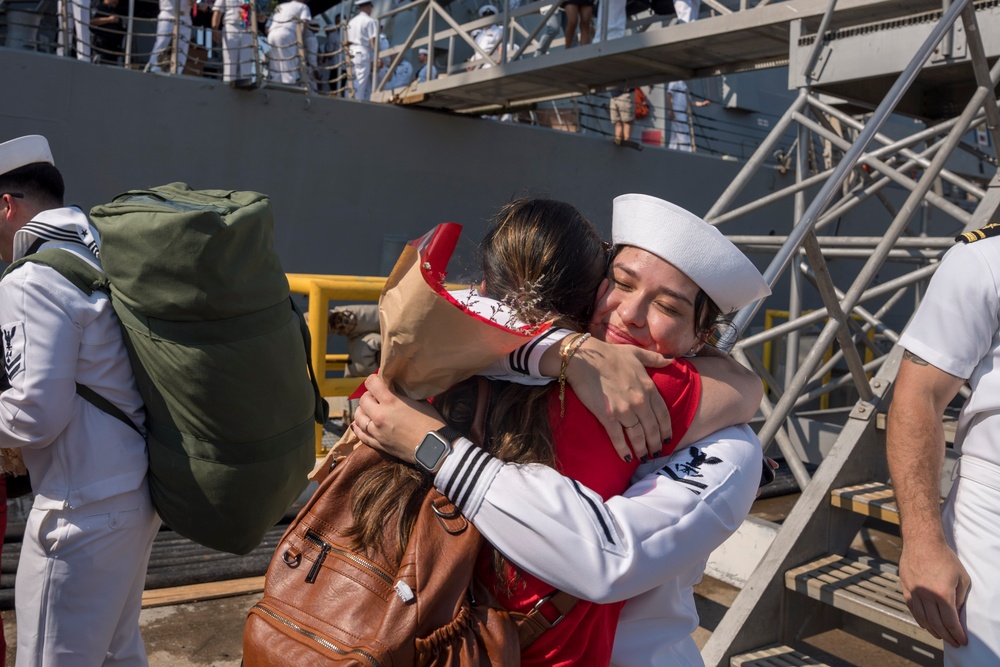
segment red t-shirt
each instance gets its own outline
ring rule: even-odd
[[[618,456],[604,428],[595,416],[587,410],[568,387],[565,398],[565,418],[560,418],[558,391],[551,392],[549,407],[558,471],[599,493],[604,500],[624,492],[639,463],[635,458],[627,464]],[[609,664],[618,620],[624,602],[601,604],[580,600],[559,624],[548,630],[522,653],[521,666],[556,667],[570,665],[605,666]],[[701,393],[700,376],[692,364],[685,360],[677,360],[665,369],[646,369],[669,407],[672,427],[672,443],[677,443],[684,437],[696,413]],[[481,551],[477,566],[477,574],[497,595],[504,607],[512,611],[529,612],[542,597],[553,592],[553,587],[522,571],[518,571],[513,593],[507,596],[496,584],[496,574],[492,559],[493,548],[488,546]],[[551,620],[555,619],[555,609],[542,607],[542,613]],[[663,455],[673,452],[673,444],[663,447]]]

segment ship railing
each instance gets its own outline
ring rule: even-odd
[[[307,323],[311,338],[310,360],[322,397],[346,397],[351,395],[363,381],[363,377],[334,377],[330,374],[345,370],[348,359],[346,354],[327,354],[329,331],[328,316],[331,302],[377,302],[387,278],[306,274],[287,274],[291,293],[308,296]],[[318,457],[324,454],[322,445],[323,425],[316,425],[316,452]]]
[[[387,49],[376,49],[375,63],[383,57],[391,58],[388,75],[373,88],[373,99],[396,101],[420,94],[422,83],[415,80],[408,85],[390,91],[385,89],[385,81],[390,80],[396,68],[407,52],[422,47],[429,51],[428,62],[433,64],[441,77],[469,70],[486,68],[541,55],[562,47],[552,39],[558,31],[557,13],[561,3],[550,0],[538,0],[520,5],[510,0],[496,3],[500,13],[460,24],[444,6],[435,0],[413,0],[380,15],[378,20],[386,22],[399,15],[409,13],[416,16],[413,27],[404,41]],[[642,32],[657,26],[668,27],[678,22],[672,13],[655,14],[651,2],[626,20],[625,33]],[[709,17],[748,11],[771,4],[769,0],[750,3],[745,0],[722,2],[718,0],[703,0],[703,5],[708,8]],[[488,54],[478,45],[475,38],[477,32],[497,25],[501,26],[503,36]],[[608,39],[607,14],[600,14],[595,20],[595,42]]]
[[[136,0],[121,0],[114,23],[99,26],[92,18],[80,22],[97,4],[96,0],[55,0],[41,3],[32,12],[9,8],[1,14],[0,24],[5,30],[3,44],[8,47],[49,53],[128,68],[216,78],[222,77],[221,29],[192,24],[190,14],[192,3],[183,0],[174,3],[172,15],[163,11],[155,16],[143,16],[136,9]],[[297,25],[296,49],[293,55],[280,57],[263,43],[249,47],[246,56],[253,58],[255,75],[253,85],[290,85],[280,80],[279,73],[290,69],[297,73],[293,87],[315,94],[345,95],[349,93],[348,56],[343,37],[344,23],[324,25],[324,42],[319,42],[316,27]],[[259,14],[255,3],[250,3],[246,31],[256,36],[266,16]],[[210,3],[195,3],[204,12],[212,13]]]

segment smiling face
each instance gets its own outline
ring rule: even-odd
[[[700,349],[703,342],[695,333],[695,305],[700,289],[688,276],[671,264],[647,251],[627,245],[615,256],[609,275],[610,284],[607,290],[599,296],[591,326],[592,334],[608,343],[636,345],[669,356],[681,356]]]

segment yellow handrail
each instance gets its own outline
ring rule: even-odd
[[[353,302],[378,301],[387,278],[379,277],[345,276],[310,274],[286,274],[291,292],[308,296],[308,326],[311,338],[311,360],[321,395],[325,397],[336,396],[349,396],[362,382],[363,378],[326,377],[329,371],[343,370],[347,355],[327,354],[329,301],[348,301]],[[322,456],[322,425],[316,425],[316,455]]]

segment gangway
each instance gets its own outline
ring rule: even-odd
[[[869,517],[885,524],[899,523],[885,459],[884,421],[902,354],[898,325],[891,327],[886,316],[897,304],[918,303],[921,287],[937,267],[939,257],[958,232],[976,229],[999,218],[1000,194],[996,149],[1000,142],[1000,114],[996,94],[1000,71],[990,33],[995,3],[957,0],[929,13],[892,24],[867,23],[843,31],[832,28],[836,0],[832,0],[818,28],[799,32],[792,46],[804,50],[791,58],[790,77],[798,82],[799,96],[704,218],[721,226],[790,196],[794,201],[794,215],[764,276],[773,287],[782,276],[788,277],[788,322],[764,331],[747,331],[761,303],[738,313],[733,327],[748,334],[732,348],[735,356],[764,376],[768,389],[760,407],[765,419],[758,433],[764,446],[781,451],[803,493],[781,526],[773,526],[774,539],[701,652],[707,666],[824,665],[836,662],[809,655],[808,638],[831,629],[846,631],[922,665],[941,665],[943,644],[918,626],[903,603],[896,565],[852,550],[852,544]],[[803,412],[815,399],[848,386],[857,400],[840,415],[836,437],[812,474],[804,464]],[[795,171],[797,183],[749,203],[736,202],[741,191],[789,132],[797,138],[787,166]],[[979,174],[969,177],[949,168],[972,130],[986,134]],[[889,137],[883,130],[886,119],[902,105],[921,110],[936,121],[917,126],[908,137]],[[882,214],[866,215],[857,236],[830,237],[843,215],[866,201],[881,203]],[[872,114],[852,115],[823,93],[837,86],[858,105],[880,99]],[[764,368],[759,347],[780,338],[785,346],[784,372]],[[864,250],[852,271],[835,271],[832,258]],[[913,45],[907,57],[885,51],[897,35],[896,46]],[[844,373],[835,383],[823,380],[835,365]],[[743,245],[763,246],[766,238],[741,238]],[[819,297],[823,308],[804,308],[805,299]],[[889,186],[905,196],[901,202],[885,196]],[[830,150],[825,165],[817,158],[824,143]],[[941,82],[940,90],[920,85],[928,80]],[[883,345],[868,343],[873,329]],[[858,52],[841,53],[850,42]],[[905,40],[898,31],[914,31]],[[880,63],[872,55],[887,52]]]
[[[408,11],[419,14],[407,41],[382,53],[398,61],[409,49],[431,45],[447,53],[448,65],[439,78],[388,91],[375,89],[373,99],[466,113],[485,113],[528,106],[543,101],[600,92],[625,85],[633,86],[679,79],[687,79],[787,65],[793,25],[797,35],[818,26],[828,5],[827,0],[763,0],[753,5],[743,0],[731,8],[712,0],[712,15],[687,24],[670,23],[662,27],[645,19],[631,23],[632,33],[620,38],[540,54],[538,35],[545,18],[556,6],[546,0],[530,3],[495,17],[488,17],[459,26],[436,0],[418,0],[388,12],[384,20]],[[911,15],[940,9],[940,1],[928,0],[845,0],[838,2],[829,19],[829,29],[834,30],[862,24],[897,21]],[[497,22],[505,26],[508,42],[492,54],[481,53],[470,33]],[[481,57],[474,63],[456,62],[459,45]],[[466,65],[478,67],[467,72]],[[896,45],[906,52],[906,45]]]

